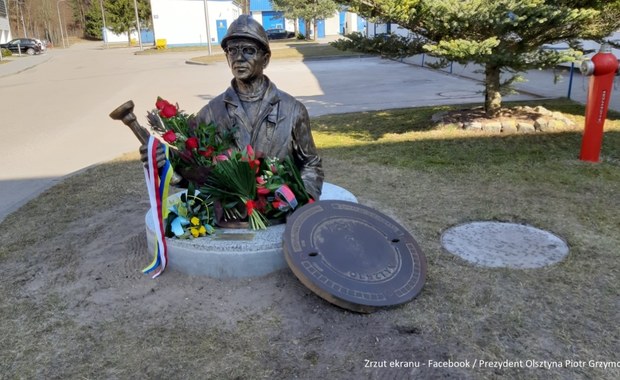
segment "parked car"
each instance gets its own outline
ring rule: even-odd
[[[41,46],[37,40],[30,38],[19,38],[11,40],[7,43],[0,45],[0,48],[5,48],[9,50],[13,53],[19,53],[31,55],[38,54],[41,52]]]
[[[294,37],[294,32],[290,32],[284,29],[278,28],[276,29],[270,29],[266,30],[267,35],[269,39],[283,39],[290,38]]]
[[[47,50],[48,42],[47,40],[35,39],[39,44],[41,48],[41,53],[45,53]]]

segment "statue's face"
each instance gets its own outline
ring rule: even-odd
[[[261,76],[264,70],[268,65],[270,57],[270,53],[264,52],[259,44],[250,39],[240,38],[228,41],[226,52],[228,63],[235,78],[245,82],[250,82]]]

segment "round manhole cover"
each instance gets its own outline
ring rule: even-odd
[[[378,308],[398,305],[411,301],[421,290],[424,284],[426,275],[426,259],[416,241],[405,229],[392,219],[376,210],[356,203],[334,200],[336,201],[321,201],[302,207],[288,218],[284,235],[284,252],[286,261],[293,272],[302,283],[319,296],[336,305],[346,309],[365,313],[374,311]]]
[[[569,252],[569,248],[563,239],[549,232],[531,226],[513,223],[482,221],[458,225],[447,230],[441,235],[441,244],[448,251],[476,265],[488,267],[502,267],[522,269],[538,268],[554,264],[565,258]]]

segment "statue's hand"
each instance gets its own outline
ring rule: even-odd
[[[164,148],[161,144],[156,147],[156,158],[157,168],[161,168],[165,165],[166,159]],[[146,166],[148,162],[148,144],[143,144],[139,149],[140,155],[140,159]]]

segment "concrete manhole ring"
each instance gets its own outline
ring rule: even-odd
[[[547,231],[523,224],[489,221],[477,221],[458,225],[444,231],[441,236],[441,244],[449,252],[475,265],[480,266],[497,268],[501,267],[519,269],[527,269],[545,267],[556,263],[564,259],[569,254],[569,247],[563,239]]]

